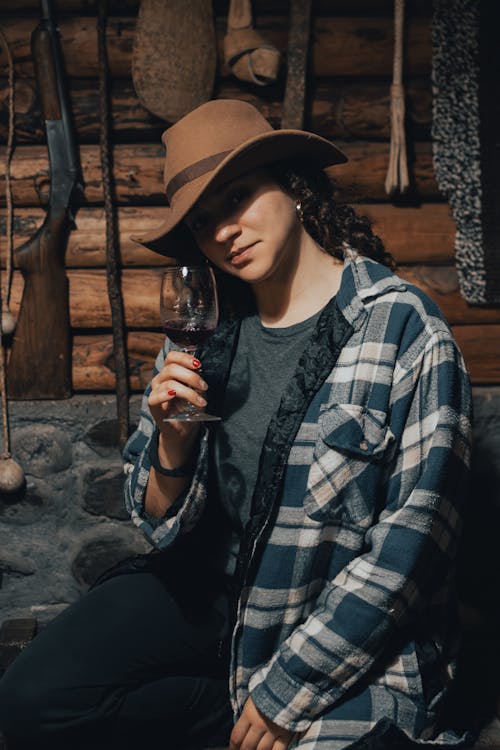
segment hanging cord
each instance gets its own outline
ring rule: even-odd
[[[3,343],[4,323],[7,318],[6,313],[10,313],[8,306],[12,274],[13,236],[13,206],[10,176],[10,167],[13,149],[14,137],[14,68],[12,56],[3,31],[0,27],[0,40],[4,46],[8,57],[9,72],[8,76],[9,90],[8,104],[9,108],[8,131],[5,172],[7,208],[7,237],[8,241],[6,267],[6,292],[2,287],[3,282],[1,264],[0,269],[0,313],[0,388],[3,435],[3,450],[0,454],[0,492],[12,493],[21,490],[25,484],[25,475],[20,465],[11,458],[11,454],[7,390],[6,373],[6,357]]]
[[[15,112],[14,103],[14,67],[12,55],[3,30],[0,26],[0,39],[5,49],[8,61],[8,133],[6,150],[5,165],[6,198],[7,206],[7,225],[6,229],[7,241],[6,267],[0,308],[2,312],[1,330],[3,334],[12,334],[15,326],[15,322],[10,309],[10,301],[12,278],[13,240],[13,207],[11,177],[11,162],[13,153],[15,128],[14,123]]]
[[[116,215],[114,209],[111,181],[112,177],[112,168],[109,144],[109,113],[108,72],[106,42],[106,24],[107,4],[106,0],[99,1],[98,27],[100,140],[100,149],[106,222],[106,261],[107,285],[111,311],[113,338],[113,348],[116,378],[117,412],[120,444],[122,448],[128,438],[129,424],[128,401],[128,371],[126,347],[123,302],[120,288],[119,255],[119,247]]]
[[[393,77],[391,88],[391,139],[389,165],[385,182],[386,193],[390,194],[398,191],[402,193],[408,188],[409,184],[407,161],[405,131],[405,99],[402,81],[403,55],[404,0],[395,0],[395,31]]]
[[[10,438],[6,378],[6,362],[5,349],[3,345],[3,314],[4,308],[8,306],[8,300],[12,260],[13,226],[13,213],[12,190],[10,175],[10,168],[13,149],[14,131],[14,69],[12,57],[3,29],[0,28],[0,39],[6,51],[8,60],[8,83],[9,87],[8,102],[9,111],[8,124],[8,133],[5,164],[5,171],[7,214],[7,251],[5,280],[0,278],[0,308],[2,312],[0,316],[0,336],[2,340],[0,348],[0,384],[2,411],[3,435],[3,454],[10,454]],[[1,285],[5,282],[5,291]]]

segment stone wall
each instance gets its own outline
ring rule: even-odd
[[[0,622],[9,617],[36,616],[42,625],[63,607],[80,596],[104,569],[132,553],[145,551],[149,548],[141,533],[131,524],[123,507],[122,492],[124,478],[120,453],[117,443],[114,396],[76,396],[68,401],[12,402],[10,408],[13,455],[24,468],[27,478],[26,491],[21,497],[0,499]],[[470,510],[467,521],[460,573],[466,606],[472,612],[480,610],[495,618],[500,598],[500,566],[496,557],[500,524],[500,388],[475,388],[475,442]],[[131,399],[131,423],[136,424],[141,397],[136,396]]]
[[[10,402],[12,456],[23,466],[27,481],[25,492],[20,497],[0,497],[0,622],[8,617],[35,616],[41,624],[52,618],[59,610],[80,596],[103,570],[128,555],[148,550],[149,546],[141,534],[130,522],[123,503],[123,466],[117,438],[115,397],[90,395],[74,397],[66,401],[40,401]],[[140,401],[139,396],[131,399],[131,423],[136,424]]]

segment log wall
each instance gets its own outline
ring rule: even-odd
[[[388,161],[390,132],[389,93],[392,72],[393,0],[318,0],[314,9],[306,127],[336,142],[347,152],[350,162],[334,170],[342,195],[373,220],[375,229],[397,261],[400,275],[424,289],[439,305],[455,332],[475,383],[500,383],[500,308],[473,308],[460,297],[453,259],[454,223],[434,178],[430,134],[432,112],[430,15],[431,0],[408,1],[405,36],[405,80],[407,96],[407,131],[411,185],[410,194],[391,203],[383,192]],[[159,224],[163,202],[161,133],[168,124],[144,110],[134,92],[131,76],[131,52],[139,0],[111,0],[107,32],[111,85],[113,160],[123,272],[122,280],[129,349],[131,389],[142,390],[147,382],[162,337],[158,327],[158,290],[163,258],[129,241],[130,232],[140,233]],[[56,0],[57,12],[85,183],[83,204],[77,214],[77,228],[71,233],[66,258],[70,288],[70,310],[73,333],[73,383],[75,391],[105,391],[114,389],[114,370],[105,271],[105,230],[99,148],[96,0]],[[38,0],[2,0],[0,22],[9,41],[16,65],[16,148],[12,164],[12,178],[15,209],[15,247],[23,243],[41,223],[48,198],[48,163],[43,127],[30,54],[30,34],[38,20]],[[275,126],[279,126],[284,92],[283,81],[266,89],[241,83],[229,74],[220,62],[213,95],[222,98],[241,98],[254,103]],[[285,53],[287,41],[287,0],[253,0],[255,26]],[[5,51],[0,49],[0,135],[5,143],[7,122],[7,72]],[[224,35],[228,1],[216,0],[214,6],[219,53]],[[0,257],[5,264],[5,186],[3,171],[0,177]],[[22,293],[22,276],[15,270],[12,293],[12,308],[17,311]]]

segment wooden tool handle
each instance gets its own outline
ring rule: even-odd
[[[68,398],[71,394],[71,346],[69,312],[69,297],[68,282],[60,253],[54,252],[53,243],[57,246],[65,245],[68,226],[65,216],[61,221],[50,221],[48,216],[40,231],[16,254],[23,273],[25,283],[16,332],[8,368],[8,390],[10,398]]]
[[[291,0],[290,21],[287,60],[287,75],[281,127],[285,129],[303,129],[304,120],[307,64],[310,30],[310,20],[312,0]]]
[[[31,42],[32,53],[42,110],[45,120],[57,120],[61,119],[61,108],[57,80],[57,75],[55,67],[50,34],[48,30],[41,24],[33,31]]]

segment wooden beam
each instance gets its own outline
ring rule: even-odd
[[[315,10],[320,15],[334,15],[339,14],[348,15],[357,14],[392,15],[394,8],[393,0],[332,0],[315,0]],[[98,0],[54,0],[55,13],[92,14],[96,15]],[[289,0],[253,0],[252,5],[253,15],[258,19],[260,15],[284,14],[288,12]],[[39,10],[39,0],[2,0],[1,12],[21,14],[29,13],[36,14]],[[110,15],[122,15],[127,14],[136,15],[139,7],[140,0],[108,0],[108,11]],[[405,7],[405,14],[413,16],[430,16],[432,12],[432,0],[406,0]],[[224,16],[227,12],[228,5],[227,0],[214,0],[213,5],[215,16]]]
[[[390,81],[361,82],[355,79],[317,79],[310,82],[311,111],[305,122],[305,128],[331,139],[390,139]],[[159,142],[167,123],[149,112],[141,106],[130,80],[121,78],[112,80],[111,93],[112,126],[114,139],[131,141]],[[70,80],[70,96],[79,143],[98,143],[98,87],[96,79],[74,79]],[[16,141],[18,145],[25,143],[44,143],[45,139],[35,82],[29,78],[21,78],[16,81]],[[411,80],[405,88],[407,121],[413,140],[430,140],[431,110],[432,99],[430,78]],[[283,94],[281,85],[266,88],[265,94],[260,88],[242,89],[230,79],[222,79],[216,89],[214,98],[236,98],[251,102],[276,128],[280,123]],[[0,124],[0,136],[6,139],[8,117],[2,110]],[[0,78],[0,99],[7,101],[7,80]]]
[[[443,263],[454,261],[455,223],[451,215],[449,206],[445,203],[439,204],[424,204],[419,207],[400,207],[389,204],[368,204],[355,206],[358,212],[365,215],[373,221],[373,230],[383,241],[387,250],[392,254],[398,264]]]
[[[312,25],[313,50],[312,59],[313,74],[317,76],[387,76],[391,74],[393,63],[393,17],[374,17],[316,16]],[[95,17],[83,16],[64,16],[59,19],[61,42],[68,75],[77,77],[98,76],[97,36]],[[136,18],[129,16],[110,16],[107,26],[107,46],[111,77],[130,77],[132,49]],[[405,75],[421,75],[430,73],[431,49],[430,23],[427,18],[410,17],[406,26],[406,46]],[[18,17],[11,15],[1,20],[15,62],[17,74],[24,77],[34,77],[30,49],[30,34],[38,21],[37,17]],[[258,29],[268,41],[284,52],[287,44],[288,18],[283,16],[263,16],[259,21]],[[222,47],[226,26],[225,18],[217,18],[216,23],[219,62],[224,60]],[[0,74],[5,75],[7,66],[5,50],[0,50]],[[220,62],[219,74],[226,77],[230,74]]]
[[[113,149],[114,174],[117,203],[141,205],[152,204],[163,205],[165,200],[163,182],[163,153],[161,144],[120,144]],[[352,202],[385,201],[384,181],[388,163],[389,144],[359,141],[345,144],[338,140],[339,145],[350,159],[347,163],[334,167],[331,173],[336,179],[344,199]],[[11,169],[14,206],[47,205],[50,187],[47,153],[45,146],[23,146],[15,149]],[[422,200],[433,200],[441,198],[433,172],[431,143],[416,142],[413,146],[415,157],[414,162],[410,164],[410,172],[413,177],[416,196]],[[99,148],[95,145],[82,145],[80,149],[84,183],[84,203],[101,204],[103,197]],[[1,205],[5,205],[5,176],[0,174]],[[4,158],[4,147],[0,151],[0,160]]]
[[[485,384],[500,383],[500,325],[467,325],[465,326],[453,326],[453,332],[458,344],[461,349],[472,379],[473,384]]]
[[[500,308],[482,308],[469,306],[459,293],[458,278],[453,266],[433,265],[421,265],[417,266],[400,266],[399,275],[425,292],[437,303],[450,325],[468,325],[494,323],[500,323]],[[70,319],[73,328],[96,328],[109,327],[111,323],[105,275],[104,269],[69,269],[68,274],[70,289]],[[124,269],[122,275],[122,288],[124,300],[126,325],[133,328],[151,329],[159,327],[159,296],[162,267],[143,269]],[[22,277],[17,271],[14,275],[12,293],[12,309],[15,315],[19,307],[22,290]]]
[[[447,203],[437,204],[424,204],[418,208],[399,207],[388,204],[367,204],[354,206],[358,213],[366,215],[373,221],[373,229],[381,238],[398,263],[441,263],[453,260],[455,226]],[[105,267],[105,220],[103,207],[81,207],[76,218],[76,229],[70,233],[66,255],[66,267]],[[121,259],[124,266],[160,266],[166,264],[163,257],[133,242],[129,236],[135,232],[144,232],[152,230],[161,224],[164,211],[163,207],[141,206],[121,206],[118,213]],[[21,208],[15,210],[14,237],[14,248],[18,247],[33,235],[42,222],[46,212],[40,208]],[[6,209],[0,209],[0,256],[4,265],[6,252]]]
[[[98,333],[94,335],[75,336],[73,343],[73,386],[75,391],[110,391],[115,389],[115,371],[113,359],[111,334]],[[452,329],[461,349],[474,384],[500,384],[500,355],[497,344],[500,339],[500,325],[476,325],[472,326],[457,326]],[[130,369],[130,389],[136,391],[143,391],[150,380],[155,358],[163,343],[163,334],[151,332],[131,332],[127,339]]]
[[[114,390],[116,384],[112,342],[111,334],[98,334],[94,335],[75,336],[73,342],[73,390],[78,391],[109,391]],[[127,342],[129,369],[129,381],[130,389],[136,391],[143,391],[151,378],[154,362],[164,340],[163,334],[151,332],[130,332],[127,337]]]

